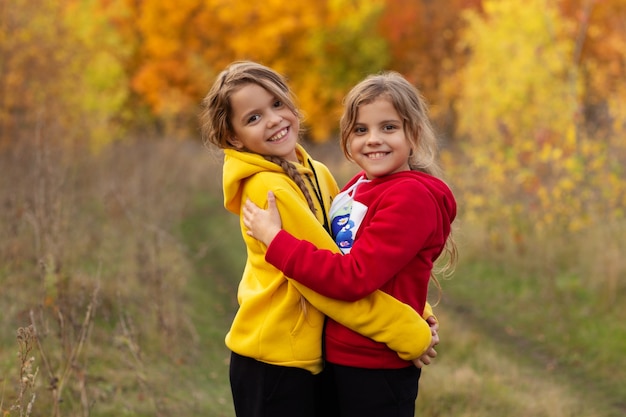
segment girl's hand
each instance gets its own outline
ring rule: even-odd
[[[440,340],[438,334],[439,325],[434,316],[430,316],[427,321],[430,325],[432,337],[431,344],[427,351],[420,357],[412,360],[413,364],[418,368],[422,368],[423,366],[431,364],[432,360],[438,355],[434,347],[439,344]]]
[[[263,242],[268,246],[282,228],[282,222],[276,204],[275,197],[272,191],[268,191],[268,207],[265,211],[248,199],[243,208],[243,219],[244,225],[247,229],[246,234]]]

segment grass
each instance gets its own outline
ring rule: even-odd
[[[425,369],[421,380],[416,416],[454,416],[458,417],[481,416],[533,416],[540,417],[609,416],[594,408],[596,403],[585,401],[585,397],[578,396],[572,386],[561,381],[539,364],[524,358],[520,352],[509,348],[470,317],[456,311],[441,307],[438,314],[442,324],[442,343],[436,363]]]
[[[208,195],[202,194],[196,196],[181,226],[181,236],[192,251],[202,255],[195,258],[195,268],[187,296],[192,306],[190,314],[197,330],[199,355],[196,359],[196,366],[188,368],[189,378],[196,381],[194,397],[200,398],[197,415],[221,417],[234,415],[228,381],[229,352],[224,343],[224,337],[236,309],[236,296],[237,278],[243,269],[245,249],[241,240],[237,235],[238,223],[236,216],[225,213],[219,195]]]
[[[561,382],[583,387],[577,395],[588,393],[619,415],[624,412],[625,403],[621,399],[626,398],[626,386],[622,383],[626,378],[626,359],[623,354],[626,350],[626,329],[623,325],[626,315],[617,304],[608,310],[601,296],[591,291],[584,291],[577,285],[557,285],[555,292],[545,291],[545,286],[538,277],[517,275],[489,264],[475,262],[466,265],[458,271],[456,280],[449,282],[449,304],[464,312],[486,332],[490,333],[504,346],[509,346],[514,354],[536,363],[546,371],[556,376],[565,375]],[[570,276],[557,277],[557,281],[577,281]]]
[[[185,416],[234,417],[227,373],[229,356],[223,340],[236,309],[236,291],[245,256],[236,217],[222,208],[219,159],[209,156],[199,144],[141,141],[121,145],[102,155],[58,158],[35,147],[0,155],[6,174],[0,177],[0,200],[6,209],[0,213],[0,410],[5,417],[20,415],[14,405],[32,400],[26,391],[20,396],[20,372],[31,355],[34,380],[27,388],[37,393],[30,416]],[[421,381],[417,415],[454,417],[481,416],[615,417],[624,413],[624,315],[618,301],[624,285],[612,278],[613,295],[609,298],[579,272],[561,266],[547,273],[540,268],[524,269],[524,261],[504,253],[498,259],[478,256],[483,248],[477,234],[467,232],[458,240],[463,257],[453,280],[442,282],[445,294],[437,313],[442,323],[442,341],[435,364],[426,368]],[[40,347],[32,349],[27,359],[18,360],[17,329],[30,326],[34,317]],[[53,395],[51,378],[62,376],[67,368],[60,398]],[[339,167],[335,171],[345,173],[351,168]],[[86,320],[90,305],[94,313]]]

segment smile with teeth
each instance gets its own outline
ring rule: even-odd
[[[387,152],[372,152],[374,153],[369,153],[365,155],[370,159],[380,159],[384,157],[389,153]]]
[[[269,142],[277,141],[281,139],[286,136],[288,132],[288,128],[285,128],[283,129],[268,139]]]

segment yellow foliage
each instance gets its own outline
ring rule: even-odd
[[[95,148],[116,138],[116,130],[112,121],[120,112],[128,92],[121,60],[126,49],[119,42],[119,36],[110,28],[107,13],[103,11],[99,0],[69,0],[62,2],[43,0],[12,0],[9,5],[1,7],[0,22],[0,142],[16,141],[40,134],[42,140],[73,144],[77,142]]]
[[[580,111],[582,104],[583,85],[574,56],[573,24],[559,14],[553,2],[545,0],[532,0],[523,3],[513,0],[483,1],[484,13],[470,12],[465,13],[467,27],[460,46],[471,52],[468,63],[460,72],[461,82],[452,79],[452,85],[461,86],[456,108],[459,119],[458,131],[467,141],[462,148],[470,161],[469,167],[450,165],[450,175],[457,180],[463,205],[471,218],[482,218],[483,222],[510,236],[579,231],[588,226],[595,216],[621,216],[626,188],[622,166],[626,160],[626,146],[618,143],[626,125],[624,102],[626,87],[609,99],[611,114],[615,118],[614,129],[607,141],[591,137],[581,128]],[[481,187],[474,186],[479,180]]]
[[[564,36],[567,25],[544,0],[533,0],[523,4],[510,0],[484,2],[486,18],[474,12],[466,12],[469,28],[466,33],[465,42],[472,52],[471,60],[463,71],[463,93],[458,105],[460,131],[471,135],[475,140],[490,141],[492,137],[507,135],[532,135],[540,128],[563,132],[572,121],[580,89],[570,81],[576,78],[575,68],[569,59],[574,44]]]
[[[130,52],[130,48],[122,43],[120,36],[109,26],[109,11],[102,8],[99,0],[84,0],[69,3],[65,13],[67,27],[75,35],[82,46],[84,55],[76,69],[72,84],[73,98],[72,102],[76,109],[82,109],[85,113],[84,118],[89,120],[89,146],[96,152],[121,136],[121,127],[112,121],[120,112],[128,97],[127,78],[122,64]]]
[[[341,99],[347,90],[367,73],[377,71],[383,67],[386,55],[384,42],[376,37],[371,28],[382,8],[383,0],[371,0],[356,2],[345,0],[310,2],[271,0],[261,3],[249,0],[235,2],[222,0],[147,0],[140,2],[124,0],[129,12],[121,20],[124,32],[136,46],[137,66],[131,69],[133,89],[163,122],[168,130],[174,129],[180,114],[195,114],[198,104],[217,74],[232,61],[246,59],[258,61],[273,68],[287,76],[304,112],[309,116],[310,132],[314,139],[326,139],[337,128]]]

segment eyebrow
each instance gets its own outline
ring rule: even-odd
[[[402,124],[402,120],[400,119],[386,119],[388,120],[384,120],[377,123],[378,125],[387,124]],[[370,123],[356,121],[355,124],[356,125],[363,125],[368,124]]]

